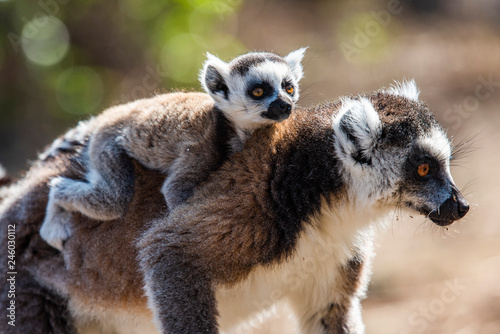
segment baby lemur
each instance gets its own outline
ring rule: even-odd
[[[256,129],[284,120],[289,117],[299,97],[299,82],[303,76],[302,59],[306,51],[303,47],[283,57],[267,52],[251,52],[238,57],[227,63],[209,53],[200,75],[201,84],[214,101],[207,100],[203,93],[172,93],[136,101],[108,109],[98,116],[85,122],[86,133],[78,135],[89,140],[82,154],[88,159],[89,171],[83,181],[60,177],[52,179],[46,218],[40,231],[42,238],[57,249],[62,249],[62,243],[71,233],[70,212],[75,211],[98,220],[114,220],[124,215],[133,195],[134,176],[131,158],[135,159],[145,166],[165,173],[166,179],[161,190],[170,209],[184,202],[193,192],[193,188],[203,180],[234,152],[241,150],[245,141]],[[200,104],[200,109],[191,107]]]

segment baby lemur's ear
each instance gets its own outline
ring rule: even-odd
[[[363,165],[370,165],[375,154],[376,145],[382,133],[382,124],[378,114],[369,100],[365,98],[357,99],[346,99],[342,101],[342,106],[338,114],[334,117],[333,126],[336,140],[335,144],[337,153],[342,162],[352,165],[360,164]]]
[[[292,73],[295,77],[297,81],[300,81],[303,77],[303,68],[301,62],[305,54],[307,47],[306,47],[293,51],[283,58],[285,59],[285,60],[289,65],[292,71]]]
[[[229,74],[229,68],[228,64],[221,60],[217,57],[207,52],[207,59],[204,64],[203,69],[201,70],[199,78],[203,88],[210,95],[217,101],[218,100],[223,99],[227,100],[229,93],[228,87],[225,79]]]

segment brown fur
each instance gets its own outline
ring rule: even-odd
[[[64,252],[60,254],[44,243],[38,235],[38,230],[44,217],[48,191],[48,181],[56,175],[80,179],[83,174],[78,160],[68,163],[71,156],[63,154],[53,161],[37,163],[22,181],[22,191],[12,191],[0,219],[3,227],[10,223],[16,223],[18,227],[17,241],[19,266],[32,273],[33,277],[45,287],[66,298],[70,297],[69,306],[75,311],[91,314],[95,310],[127,310],[134,313],[150,314],[146,307],[142,279],[136,259],[136,241],[152,222],[153,227],[148,232],[154,239],[144,237],[139,248],[148,247],[150,243],[161,242],[162,235],[155,235],[156,219],[165,216],[166,207],[160,191],[164,176],[160,173],[149,170],[138,164],[134,165],[136,178],[134,197],[126,215],[117,221],[97,222],[77,213],[73,215],[75,229],[74,234],[64,245]],[[193,253],[189,257],[210,269],[219,283],[231,283],[240,280],[257,264],[272,261],[278,251],[271,246],[279,236],[266,233],[267,225],[272,223],[273,214],[267,203],[267,189],[261,187],[269,181],[275,158],[285,150],[294,149],[285,145],[288,139],[309,136],[324,130],[320,123],[329,121],[319,117],[322,112],[330,117],[331,109],[326,106],[312,118],[305,112],[300,113],[278,126],[265,129],[253,136],[244,154],[238,154],[204,187],[190,203],[196,207],[183,206],[175,215],[181,216],[192,211],[208,217],[220,217],[217,221],[206,220],[205,224],[187,225],[199,236],[187,242],[200,242],[208,249],[203,260],[201,254]],[[240,254],[240,261],[232,264],[233,254]],[[255,224],[233,224],[240,221],[255,221]],[[213,191],[218,193],[216,202],[212,201]],[[195,204],[200,197],[209,201]],[[220,189],[233,189],[227,195]],[[230,194],[239,193],[237,201]],[[26,298],[21,290],[18,299]],[[211,261],[220,265],[211,266]],[[228,217],[226,225],[223,217]]]
[[[215,290],[221,288],[236,288],[257,272],[272,272],[291,263],[306,232],[314,231],[318,237],[323,229],[321,217],[330,208],[341,208],[348,200],[348,189],[338,172],[338,161],[333,150],[335,142],[331,118],[338,111],[339,103],[330,103],[298,112],[285,122],[257,131],[247,143],[243,151],[232,156],[224,165],[197,188],[193,196],[169,214],[160,191],[164,176],[134,161],[135,182],[133,199],[125,216],[115,221],[98,222],[77,213],[73,214],[74,234],[66,243],[61,254],[44,244],[38,234],[47,200],[49,178],[61,175],[77,179],[83,176],[78,159],[69,164],[70,154],[62,155],[54,160],[37,163],[24,180],[13,186],[0,208],[0,218],[3,234],[7,223],[17,224],[19,270],[30,274],[18,277],[21,286],[35,283],[40,296],[47,295],[44,300],[54,300],[53,296],[60,298],[59,308],[72,310],[76,322],[106,318],[102,315],[127,312],[133,317],[152,318],[146,302],[158,311],[160,322],[174,316],[173,322],[196,329],[207,328],[213,333],[217,332]],[[352,249],[354,258],[340,259],[335,270],[337,279],[331,286],[331,302],[314,306],[316,313],[310,321],[320,323],[326,333],[362,333],[362,322],[356,311],[366,288],[371,251],[370,240],[363,240],[362,249]],[[397,110],[399,115],[394,116],[391,110],[401,98],[384,96],[380,104],[390,106],[378,111],[388,128],[412,130],[405,133],[387,133],[412,141],[418,136],[415,129],[426,130],[414,117],[420,113],[427,115],[427,110],[413,109],[413,104],[405,102],[412,110]],[[54,330],[73,326],[72,319],[62,312]],[[144,294],[144,281],[154,290],[148,301]],[[398,152],[399,137],[391,137],[390,146]],[[29,300],[30,295],[20,289],[18,297],[20,301]],[[377,204],[381,206],[393,205],[397,199],[386,199]],[[205,320],[199,328],[194,321],[192,327],[189,319]],[[184,292],[192,293],[189,298],[177,299]],[[40,310],[40,318],[55,313]],[[26,332],[37,329],[26,324]],[[177,303],[165,303],[171,296]],[[201,313],[190,314],[201,306]],[[371,96],[372,101],[377,101],[376,94]]]
[[[87,122],[83,130],[88,140],[88,146],[83,149],[80,157],[89,172],[83,181],[77,181],[66,178],[56,178],[52,183],[46,219],[41,230],[42,237],[57,248],[61,248],[61,242],[71,235],[71,225],[65,221],[71,216],[63,210],[79,212],[97,220],[114,220],[124,215],[133,195],[134,177],[130,158],[136,159],[144,166],[164,173],[166,178],[162,191],[169,206],[176,206],[190,196],[194,186],[202,181],[226,159],[230,150],[230,139],[236,136],[234,129],[227,119],[214,105],[213,101],[208,95],[200,93],[172,93],[113,107]]]
[[[40,237],[38,233],[45,214],[48,191],[48,181],[55,176],[64,176],[79,179],[83,171],[78,160],[71,160],[72,155],[62,154],[53,159],[38,162],[22,180],[7,191],[5,200],[0,206],[1,240],[6,240],[7,224],[16,224],[16,267],[18,274],[16,278],[17,290],[16,294],[17,312],[16,327],[2,327],[9,333],[70,333],[74,331],[74,321],[69,312],[70,308],[77,312],[88,312],[87,307],[92,305],[93,310],[116,310],[110,313],[126,310],[150,316],[142,288],[142,276],[138,271],[134,242],[146,223],[166,211],[165,204],[159,189],[164,178],[159,172],[148,171],[137,163],[136,194],[132,202],[132,210],[124,218],[123,225],[113,221],[100,223],[75,213],[76,237],[67,241],[64,254],[57,251],[45,243]],[[1,305],[8,303],[6,290],[2,289]],[[2,261],[1,271],[7,273],[4,261]],[[0,254],[6,258],[4,246]],[[3,321],[2,326],[7,324]]]
[[[286,151],[300,149],[296,146],[302,137],[313,138],[324,137],[325,127],[320,126],[324,120],[321,116],[320,112],[333,111],[326,109],[313,112],[298,111],[288,121],[260,130],[250,139],[242,152],[236,154],[216,172],[212,174],[206,182],[197,188],[195,195],[170,215],[166,225],[163,218],[153,224],[139,244],[139,249],[145,249],[155,243],[161,244],[173,234],[186,236],[170,246],[182,248],[191,262],[211,272],[213,278],[218,282],[225,284],[237,282],[244,278],[255,265],[284,260],[287,254],[277,249],[279,235],[274,235],[272,227],[277,218],[272,205],[273,179],[276,173],[285,173],[289,166],[283,164],[283,155]],[[234,254],[238,254],[238,263],[234,262]],[[190,248],[190,244],[200,246]]]
[[[0,236],[2,245],[7,245],[7,235],[8,225],[15,225],[15,248],[16,294],[15,299],[7,299],[8,286],[3,283],[0,297],[2,308],[5,309],[11,300],[15,300],[16,310],[16,327],[9,326],[6,319],[0,322],[0,333],[31,333],[35,334],[56,333],[61,334],[75,332],[73,321],[69,311],[66,297],[58,291],[58,282],[50,280],[43,281],[43,273],[57,273],[64,278],[64,263],[61,254],[48,245],[39,237],[38,232],[45,213],[48,189],[47,182],[50,177],[64,173],[69,163],[66,156],[61,156],[46,162],[38,162],[22,180],[8,188],[2,188],[4,197],[0,205]],[[0,268],[3,275],[12,270],[7,270],[7,261],[1,261]],[[6,246],[0,249],[1,258],[7,259]]]

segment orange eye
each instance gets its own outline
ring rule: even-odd
[[[258,87],[259,88],[255,88],[252,92],[252,95],[256,97],[262,97],[264,94],[264,90],[262,88]]]
[[[424,177],[428,174],[429,170],[430,169],[428,164],[420,164],[418,167],[417,171],[419,176]]]
[[[289,84],[285,87],[287,93],[291,95],[294,93],[294,89],[293,85]]]

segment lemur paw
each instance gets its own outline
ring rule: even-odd
[[[72,213],[55,204],[54,202],[53,193],[51,192],[47,206],[47,210],[45,218],[40,230],[40,236],[51,246],[61,251],[64,243],[72,234],[71,223],[72,217]]]
[[[76,211],[70,200],[73,197],[77,194],[82,182],[70,179],[63,177],[56,177],[50,181],[50,195],[54,200],[57,205],[69,211]]]
[[[65,192],[70,188],[71,188],[71,184],[76,181],[63,177],[55,177],[50,181],[49,185],[52,191],[56,194],[60,195],[60,193],[64,193]]]
[[[40,230],[40,236],[50,245],[58,250],[62,251],[64,242],[71,237],[72,233],[71,224],[72,213],[61,208],[57,208],[59,209],[51,214],[48,212]]]

